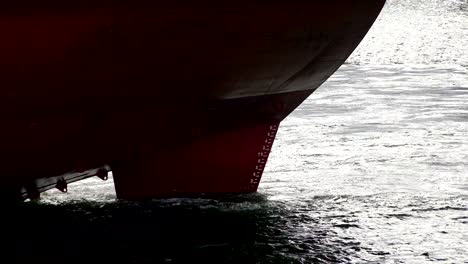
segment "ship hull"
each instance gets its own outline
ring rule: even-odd
[[[341,66],[365,35],[380,11],[384,1],[377,0],[291,1],[233,1],[229,3],[206,0],[193,3],[186,1],[121,1],[112,3],[104,1],[82,1],[63,3],[47,0],[40,3],[0,4],[0,31],[4,41],[0,42],[0,120],[4,126],[0,135],[3,194],[23,198],[36,198],[41,191],[91,176],[102,170],[112,170],[118,197],[124,199],[170,197],[206,193],[235,193],[256,191],[280,122]]]

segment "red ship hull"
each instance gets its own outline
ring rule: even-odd
[[[280,122],[342,65],[368,31],[384,4],[384,0],[282,1],[170,1],[101,1],[49,1],[0,4],[0,112],[1,182],[0,193],[7,198],[37,198],[42,191],[55,187],[62,189],[67,184],[112,169],[118,197],[124,199],[171,197],[205,193],[239,193],[256,191]]]

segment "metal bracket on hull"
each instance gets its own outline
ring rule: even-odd
[[[104,181],[108,180],[108,170],[104,168],[100,168],[96,173],[96,176],[102,180]]]
[[[26,192],[27,198],[28,198],[32,201],[36,201],[40,199],[40,192],[37,187],[35,183],[36,182],[30,182],[32,183],[28,184],[24,187]]]
[[[103,180],[108,180],[108,173],[110,170],[110,166],[104,166],[99,168],[91,169],[80,172],[76,171],[56,176],[44,178],[40,178],[28,183],[18,183],[9,189],[11,189],[11,196],[16,200],[24,200],[28,199],[32,200],[36,200],[40,199],[40,193],[55,188],[65,193],[68,192],[68,184],[74,182],[78,181],[95,176],[99,177]],[[15,186],[18,188],[13,188]]]
[[[64,193],[66,193],[68,191],[67,186],[68,185],[66,181],[62,178],[60,178],[57,182],[55,186],[57,189]]]

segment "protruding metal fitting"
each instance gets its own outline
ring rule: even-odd
[[[67,186],[67,182],[62,178],[61,178],[57,180],[56,185],[55,187],[62,192],[65,193],[68,191]]]
[[[101,180],[106,181],[108,178],[108,171],[106,169],[102,168],[99,168],[96,174],[97,178],[98,176]]]
[[[40,200],[40,193],[38,189],[36,188],[32,188],[34,189],[27,189],[27,197],[32,201],[36,201]]]

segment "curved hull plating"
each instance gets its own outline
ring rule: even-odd
[[[63,188],[69,182],[82,179],[112,169],[118,198],[131,199],[179,196],[204,193],[228,193],[251,192],[256,190],[280,122],[331,75],[348,57],[365,35],[382,8],[384,0],[282,1],[162,1],[70,1],[66,3],[46,0],[39,4],[27,1],[0,5],[0,116],[3,127],[0,133],[1,160],[1,193],[7,197],[37,198],[40,192],[53,187]]]

